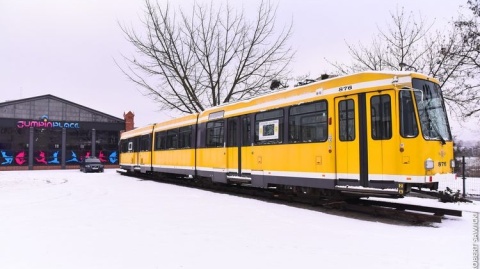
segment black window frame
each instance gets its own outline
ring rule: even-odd
[[[227,141],[226,146],[229,147],[237,147],[238,145],[238,127],[239,129],[238,122],[238,118],[234,117],[236,118],[228,118],[227,121]]]
[[[137,139],[139,139],[139,143],[138,150],[139,152],[146,151],[150,151],[151,149],[151,135],[149,134],[144,134],[146,135],[142,135]]]
[[[283,143],[284,118],[284,108],[279,108],[281,109],[277,109],[256,113],[254,119],[255,130],[254,143],[256,145],[275,144],[279,144]],[[278,137],[270,139],[268,138],[260,139],[260,123],[266,123],[278,120],[278,134],[277,132]],[[275,131],[275,123],[267,125],[269,126],[268,132]]]
[[[399,117],[400,135],[404,138],[416,138],[419,134],[419,130],[418,121],[416,117],[416,110],[414,104],[415,102],[409,89],[402,89],[399,93]]]
[[[155,132],[155,142],[154,149],[157,150],[166,150],[166,135],[167,135],[166,131],[157,131],[159,132]]]
[[[392,113],[391,96],[388,94],[382,94],[370,97],[370,109],[371,115],[370,119],[371,129],[371,138],[374,140],[388,140],[392,138]]]
[[[178,149],[178,137],[179,135],[178,128],[174,129],[167,130],[166,143],[166,149],[172,150],[173,149]]]
[[[192,126],[184,126],[186,127],[181,127],[179,128],[178,143],[178,148],[183,149],[192,148],[192,138],[193,130]]]
[[[252,144],[252,135],[251,118],[250,120],[251,115],[246,115],[241,118],[242,129],[242,146],[251,146]]]
[[[224,133],[225,124],[223,119],[220,120],[207,122],[206,127],[205,146],[209,148],[213,148],[224,147],[224,143],[225,139],[224,137],[225,131]]]
[[[353,99],[347,99],[339,101],[338,106],[339,116],[338,120],[339,124],[339,140],[347,142],[350,141],[355,141],[356,137],[355,114],[355,103]],[[346,106],[342,105],[346,104]],[[351,107],[349,106],[351,103]]]
[[[328,140],[328,102],[325,100],[289,107],[288,134],[288,143],[303,143],[324,142]],[[307,135],[311,134],[312,126],[314,129],[313,137],[307,138]]]

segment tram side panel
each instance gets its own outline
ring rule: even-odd
[[[417,184],[423,184],[426,186],[435,188],[438,187],[438,181],[453,179],[454,175],[452,169],[451,159],[453,161],[453,154],[451,148],[453,148],[453,142],[447,142],[444,144],[438,141],[425,141],[421,135],[414,138],[401,138],[401,164],[402,168],[397,182],[399,182],[416,185]]]
[[[195,149],[167,149],[165,150],[157,150],[153,151],[153,165],[152,163],[153,171],[156,172],[193,176],[195,173]]]
[[[301,143],[257,146],[254,149],[254,159],[256,162],[254,170],[263,172],[263,187],[270,185],[278,185],[295,186],[332,189],[335,185],[334,172],[333,152],[329,152],[329,147],[328,143]]]
[[[136,137],[131,137],[127,139],[121,139],[120,144],[120,148],[121,152],[119,160],[120,168],[126,170],[133,173],[138,165],[137,159],[138,161],[138,151],[135,150],[136,144]]]
[[[195,174],[195,137],[196,127],[193,125],[179,127],[166,130],[156,130],[154,134],[154,139],[152,155],[152,168],[154,172],[180,175],[193,177]]]
[[[332,138],[329,134],[328,114],[328,104],[326,100],[312,102],[259,113],[254,116],[254,139],[252,173],[254,185],[259,185],[266,187],[270,185],[281,185],[320,188],[334,188],[335,183],[334,156]],[[255,174],[261,175],[255,180]],[[260,181],[256,184],[255,181]]]
[[[153,125],[149,125],[144,127],[139,128],[128,131],[121,134],[120,143],[120,168],[124,169],[130,172],[140,172],[145,173],[151,171],[151,159],[152,139],[152,135]]]
[[[144,173],[150,170],[150,166],[151,160],[150,155],[151,155],[150,151],[140,151],[137,149],[133,149],[124,151],[120,155],[120,168],[132,172],[140,172]]]

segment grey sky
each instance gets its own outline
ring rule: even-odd
[[[122,118],[124,111],[132,110],[135,114],[136,126],[168,119],[176,114],[159,112],[155,104],[141,94],[138,88],[126,78],[115,64],[114,59],[121,61],[121,54],[134,55],[133,47],[125,40],[117,21],[138,27],[144,4],[143,0],[120,1],[116,0],[0,0],[0,102],[47,94],[51,94],[112,115]],[[377,31],[377,27],[391,22],[389,12],[403,6],[405,10],[420,13],[429,21],[435,20],[435,27],[444,28],[450,19],[457,16],[459,6],[465,4],[467,0],[367,0],[351,1],[343,0],[329,1],[307,0],[271,0],[279,3],[278,12],[278,24],[288,23],[293,19],[294,29],[291,44],[297,52],[295,60],[291,67],[293,73],[299,75],[309,73],[314,77],[331,69],[324,59],[348,62],[349,58],[344,40],[353,43],[361,42],[368,44]],[[246,11],[258,5],[259,0],[235,0],[232,4],[245,7]],[[173,6],[180,2],[186,9],[193,4],[193,0],[172,1]],[[214,3],[224,2],[220,0],[213,0]],[[457,127],[453,134],[460,133]]]

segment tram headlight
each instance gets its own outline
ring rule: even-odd
[[[425,162],[425,169],[430,170],[434,168],[434,161],[432,159],[428,158]]]
[[[450,164],[451,168],[455,168],[455,161],[453,158],[450,162]]]

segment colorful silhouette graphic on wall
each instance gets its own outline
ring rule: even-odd
[[[44,151],[40,151],[39,153],[39,157],[35,157],[36,162],[38,163],[47,164],[46,157],[45,158],[45,153]]]
[[[106,160],[105,155],[102,150],[101,152],[100,150],[99,155],[99,157],[98,157],[101,162],[103,163],[107,162],[107,158]]]
[[[1,153],[3,158],[4,158],[4,162],[2,162],[2,165],[12,164],[13,158],[13,156],[8,156],[5,150],[4,152],[2,149]]]
[[[47,162],[50,164],[58,164],[60,163],[58,159],[58,157],[59,151],[57,151],[53,153],[51,159],[52,157],[52,160]]]
[[[25,153],[26,152],[22,151],[20,152],[16,155],[15,160],[18,165],[22,165],[26,162],[25,157]]]
[[[85,153],[85,155],[80,157],[81,161],[82,160],[86,159],[90,157],[91,153],[90,151],[89,151]]]
[[[71,158],[65,162],[68,162],[66,163],[71,162],[77,162],[78,164],[79,160],[78,161],[77,156],[76,154],[72,149],[71,154]]]
[[[115,151],[113,152],[109,155],[110,164],[111,163],[113,164],[116,163],[118,159],[117,156],[117,152]]]

